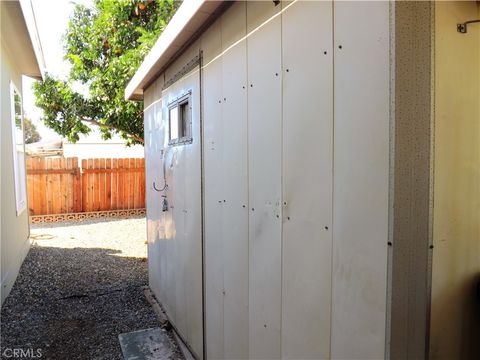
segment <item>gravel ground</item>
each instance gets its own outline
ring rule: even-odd
[[[157,319],[141,288],[148,283],[146,255],[146,229],[145,218],[116,220],[94,220],[37,226],[32,226],[31,233],[33,243],[14,286],[1,311],[1,326],[0,343],[2,348],[40,349],[43,359],[122,359],[121,351],[118,340],[119,334],[158,326]]]

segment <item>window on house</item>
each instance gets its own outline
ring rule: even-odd
[[[191,129],[192,125],[191,104],[191,94],[190,92],[183,96],[182,96],[169,104],[168,108],[169,124],[169,144],[174,145],[187,144],[192,142],[192,133]]]
[[[11,82],[10,87],[12,129],[14,172],[15,189],[16,211],[18,216],[26,207],[26,187],[25,164],[24,133],[23,125],[22,102],[19,92]]]

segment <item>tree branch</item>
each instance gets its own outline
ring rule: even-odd
[[[80,120],[96,126],[110,129],[123,132],[133,139],[143,144],[144,144],[144,139],[134,134],[129,133],[122,129],[112,125],[104,124],[102,123],[92,119],[83,118]]]

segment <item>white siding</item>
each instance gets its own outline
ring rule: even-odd
[[[247,94],[246,26],[245,18],[246,14],[246,3],[236,3],[222,16],[221,23],[222,47],[224,52],[222,58],[222,136],[223,143],[222,154],[223,209],[222,224],[223,254],[224,268],[224,322],[223,326],[224,340],[224,359],[243,359],[248,358],[249,330],[249,283],[248,279],[249,267],[248,219],[249,215],[248,202]]]
[[[254,2],[236,2],[230,6],[165,73],[167,79],[177,72],[199,48],[203,53],[202,81],[204,202],[205,323],[206,355],[209,359],[276,358],[381,358],[384,354],[386,303],[388,204],[389,112],[389,3],[337,4],[330,2]],[[169,200],[176,208],[164,214],[166,241],[160,241],[157,267],[163,272],[166,262],[169,276],[150,279],[174,324],[189,342],[192,308],[191,293],[198,294],[199,277],[190,274],[199,267],[186,266],[185,259],[201,260],[196,242],[192,244],[188,222],[201,217],[195,181],[200,185],[199,174],[190,167],[197,162],[196,152],[188,153],[177,147],[167,153]],[[185,84],[182,79],[163,92],[163,102]],[[182,209],[197,212],[186,216]]]
[[[333,233],[332,359],[365,358],[374,359],[383,358],[385,351],[386,291],[387,266],[388,216],[389,152],[389,2],[335,2],[334,9],[334,178]]]
[[[282,16],[283,83],[283,197],[284,207],[282,279],[282,358],[323,359],[329,358],[330,352],[331,276],[332,228],[332,218],[333,94],[332,16],[332,2],[321,2],[291,3]]]
[[[247,41],[248,83],[248,124],[249,202],[250,210],[249,225],[249,241],[250,271],[249,275],[250,349],[249,354],[250,358],[265,358],[276,359],[281,357],[281,236],[282,222],[280,217],[281,201],[282,110],[281,53],[281,17],[276,15],[280,10],[280,6],[275,7],[269,2],[247,2],[247,27],[249,34]]]
[[[221,40],[220,23],[216,21],[204,35],[202,39],[203,60],[204,64],[203,73],[203,94],[209,94],[203,98],[204,132],[204,204],[205,218],[204,222],[205,246],[205,282],[206,342],[207,358],[212,359],[224,359],[224,353],[223,341],[224,336],[223,327],[224,320],[223,291],[223,266],[224,262],[223,255],[222,224],[223,180],[221,174],[222,150],[223,149],[221,108],[222,84],[222,58],[217,56],[221,51]]]

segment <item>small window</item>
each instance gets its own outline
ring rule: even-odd
[[[168,107],[169,127],[169,145],[173,145],[188,144],[192,142],[192,127],[191,96],[190,92],[170,103]]]
[[[15,188],[16,210],[18,216],[26,207],[26,188],[25,165],[24,133],[23,125],[22,106],[22,101],[19,92],[11,82],[10,86],[11,106],[12,136],[13,142],[13,157]]]

